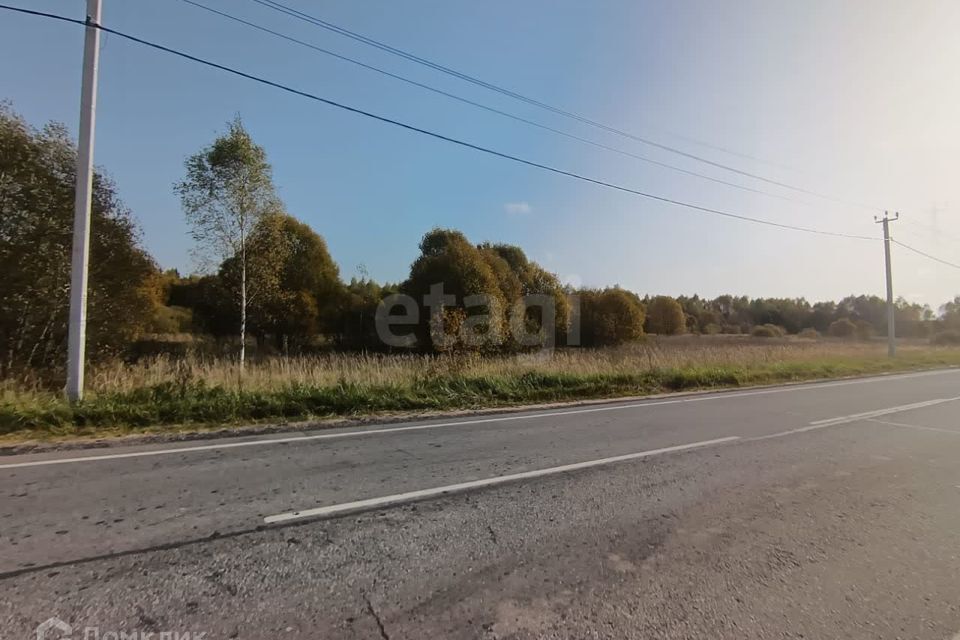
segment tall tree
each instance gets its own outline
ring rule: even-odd
[[[282,206],[274,189],[271,167],[267,160],[265,150],[254,142],[238,116],[228,124],[228,131],[215,139],[212,144],[186,159],[186,178],[175,186],[195,240],[199,243],[198,254],[201,258],[212,259],[217,263],[236,256],[240,275],[237,294],[239,314],[239,363],[242,371],[245,360],[245,340],[247,332],[248,289],[248,250],[249,236],[259,221],[271,214],[280,212]]]
[[[30,126],[7,105],[0,102],[0,287],[0,376],[27,369],[59,369],[65,361],[68,312],[76,150],[64,126],[52,123],[39,130]],[[128,209],[122,204],[111,181],[98,170],[93,180],[90,269],[88,293],[88,354],[95,359],[118,353],[145,328],[160,303],[156,279],[158,275],[154,262],[139,245],[138,232]]]
[[[586,347],[612,346],[635,341],[643,336],[645,314],[643,305],[637,295],[619,287],[613,287],[602,290],[592,289],[583,289],[576,292],[580,299],[581,311],[581,344]]]
[[[502,260],[496,261],[475,246],[459,231],[436,228],[424,235],[420,244],[421,254],[411,266],[409,278],[400,286],[402,292],[413,297],[419,303],[424,302],[435,285],[442,284],[444,296],[453,296],[453,304],[442,309],[436,308],[422,314],[417,330],[419,347],[441,351],[467,347],[462,338],[464,334],[461,330],[470,316],[477,317],[488,316],[490,321],[477,325],[475,334],[489,337],[487,346],[498,345],[506,327],[506,305],[495,268],[508,268]],[[479,308],[472,308],[472,313],[468,313],[467,297],[485,295],[488,304]],[[494,262],[500,266],[491,266]]]
[[[686,328],[686,318],[679,302],[674,298],[667,296],[657,296],[650,301],[646,309],[646,330],[650,333],[668,335],[683,333]]]
[[[378,337],[376,327],[376,316],[379,304],[387,296],[398,292],[398,286],[389,284],[381,285],[368,278],[359,279],[353,278],[345,288],[335,319],[333,335],[336,342],[341,348],[363,350],[383,350],[386,346]]]
[[[479,246],[484,253],[498,255],[509,267],[513,275],[508,278],[497,274],[507,304],[515,302],[518,297],[536,295],[547,296],[553,300],[555,330],[554,341],[559,345],[565,338],[571,319],[570,303],[562,285],[556,275],[547,271],[537,263],[529,259],[520,247],[514,245],[485,243]],[[525,320],[528,331],[544,331],[542,309],[537,306],[531,306],[526,309]],[[504,284],[516,279],[519,285],[519,296],[508,295],[514,286]]]
[[[286,348],[291,339],[299,346],[322,330],[333,329],[335,312],[343,297],[343,285],[339,277],[339,269],[332,259],[323,238],[308,226],[290,215],[269,215],[259,222],[251,236],[248,251],[248,267],[256,287],[249,302],[253,313],[254,329],[261,337],[267,334],[273,336],[279,346]],[[220,273],[227,276],[226,263]]]

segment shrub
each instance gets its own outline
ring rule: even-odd
[[[159,305],[157,308],[151,321],[150,332],[157,334],[175,334],[188,333],[193,330],[193,313],[191,309],[182,307],[175,306]]]
[[[857,326],[848,318],[842,318],[833,322],[829,325],[828,332],[831,337],[848,339],[853,337],[857,331]]]
[[[716,335],[721,333],[723,329],[720,325],[713,323],[708,323],[703,329],[703,333],[709,335]]]
[[[439,321],[440,316],[423,312],[416,330],[419,349],[438,352],[467,347],[459,331],[469,315],[465,300],[467,296],[486,295],[492,301],[483,314],[489,316],[489,321],[475,328],[474,335],[482,335],[488,332],[502,336],[506,327],[506,304],[493,263],[498,261],[504,270],[499,276],[505,280],[510,267],[503,259],[477,248],[459,231],[436,228],[424,235],[420,245],[421,255],[412,263],[409,277],[401,286],[401,292],[414,298],[419,303],[425,299],[434,285],[441,284],[445,295],[454,295],[453,306],[446,306],[443,312],[443,325]],[[513,289],[519,289],[519,285],[512,281]]]
[[[935,345],[960,345],[960,330],[955,330],[951,329],[940,332],[933,336],[931,343]]]
[[[806,339],[817,339],[820,337],[820,333],[816,329],[808,327],[803,329],[797,334],[799,338]]]
[[[686,317],[680,304],[676,299],[668,296],[657,296],[650,301],[646,310],[646,332],[661,335],[671,335],[683,333],[686,329]]]
[[[785,330],[781,327],[769,323],[762,325],[758,325],[753,328],[750,333],[751,337],[768,338],[772,338],[783,337],[785,334]]]
[[[643,307],[636,295],[618,287],[601,290],[579,290],[581,305],[581,345],[589,347],[617,345],[638,340],[643,336],[644,314]]]

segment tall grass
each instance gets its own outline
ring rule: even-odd
[[[88,378],[88,388],[92,394],[127,392],[166,383],[182,384],[186,381],[202,381],[207,385],[232,390],[260,391],[273,390],[292,385],[328,386],[337,384],[386,385],[410,383],[419,379],[453,374],[471,377],[510,376],[532,371],[545,373],[586,375],[635,373],[642,370],[700,367],[751,367],[780,362],[800,362],[836,358],[859,358],[884,355],[885,346],[866,343],[831,343],[808,341],[778,341],[720,338],[690,338],[651,340],[641,344],[596,350],[580,349],[557,350],[552,355],[486,356],[477,354],[433,355],[404,354],[400,355],[341,353],[307,357],[271,358],[249,363],[242,377],[235,362],[220,358],[191,357],[178,359],[160,356],[133,364],[116,362],[94,368]],[[928,350],[913,348],[917,353]]]
[[[771,340],[716,336],[657,339],[622,347],[596,350],[570,349],[521,356],[336,354],[294,358],[272,358],[249,363],[242,377],[234,361],[193,356],[185,359],[158,357],[133,364],[118,362],[94,367],[88,376],[88,399],[73,407],[32,380],[8,380],[0,383],[0,433],[37,436],[95,432],[101,429],[141,429],[180,424],[221,424],[498,406],[522,403],[609,397],[686,389],[723,387],[818,378],[930,366],[960,365],[960,349],[936,349],[919,345],[902,347],[897,361],[887,360],[883,344],[800,340]]]

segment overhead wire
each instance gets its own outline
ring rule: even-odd
[[[296,95],[310,99],[332,107],[492,156],[618,191],[632,194],[648,199],[696,211],[773,227],[819,235],[871,241],[878,241],[877,237],[838,232],[777,222],[690,203],[586,176],[441,134],[304,91],[218,63],[105,26],[56,14],[0,4],[0,9],[96,28],[106,33],[112,33],[120,38],[212,68]]]
[[[576,135],[452,93],[360,61],[277,31],[193,0],[182,0],[182,2],[213,14],[318,52],[405,83],[486,111],[586,144],[677,172],[741,190],[806,206],[813,206],[811,203],[784,195],[731,182],[647,157]]]
[[[935,256],[906,244],[891,237],[891,242],[907,250],[924,257],[944,265],[958,269],[960,269],[960,264],[954,263]]]
[[[276,0],[250,0],[260,5],[381,50],[391,54],[531,105],[652,147],[675,154],[721,169],[783,188],[847,205],[872,210],[879,210],[883,207],[851,201],[763,176],[759,174],[747,171],[643,137],[527,96],[424,58],[295,9]]]
[[[690,203],[642,191],[575,173],[454,138],[344,104],[224,65],[105,26],[52,13],[1,4],[0,9],[99,29],[131,42],[157,50],[212,68],[346,111],[463,147],[521,164],[608,188],[640,196],[649,199],[701,212],[783,229],[820,235],[860,240],[877,241],[876,237],[844,233],[786,224]],[[949,267],[960,269],[960,264],[943,259],[891,237],[890,242],[913,253]]]
[[[57,14],[1,4],[0,9],[95,28],[129,41],[243,78],[365,117],[490,155],[557,174],[657,201],[702,212],[783,229],[820,235],[860,240],[877,241],[876,237],[844,233],[786,224],[690,203],[642,191],[575,173],[454,138],[344,104],[221,64],[105,26]],[[943,259],[892,238],[891,242],[911,252],[949,267],[960,269],[960,264]]]

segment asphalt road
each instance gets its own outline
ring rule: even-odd
[[[955,640],[960,635],[960,369],[747,391],[696,395],[449,420],[161,445],[0,457],[0,638],[33,638],[36,625],[54,615],[74,627],[73,638],[137,632],[140,639],[167,632],[209,638],[920,638]]]

